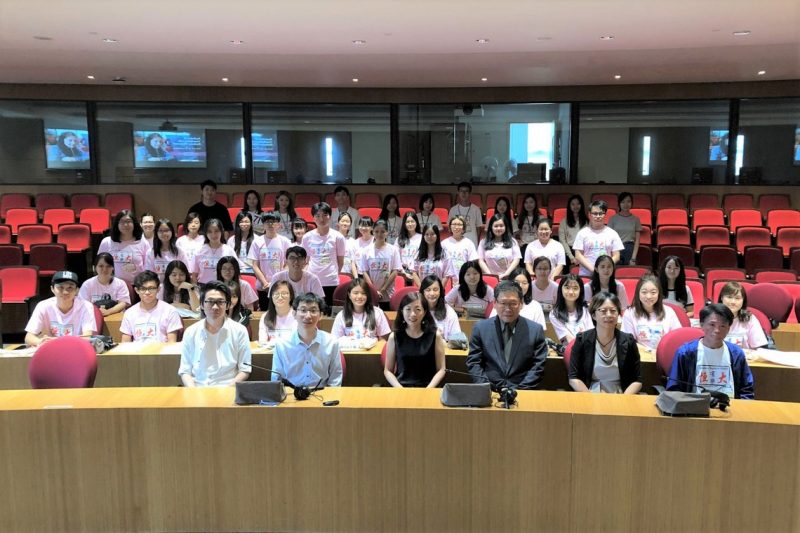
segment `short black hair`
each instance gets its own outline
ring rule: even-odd
[[[597,208],[603,211],[604,213],[608,211],[608,203],[603,200],[595,200],[590,203],[589,209],[591,210],[593,208]]]
[[[299,305],[303,303],[309,304],[316,303],[321,313],[324,313],[326,308],[324,300],[316,294],[311,292],[306,292],[308,293],[301,294],[295,297],[294,301],[292,303],[292,309],[297,312]]]
[[[147,282],[155,282],[157,286],[160,285],[160,282],[157,274],[149,270],[144,270],[136,275],[133,282],[133,286],[136,288],[140,288]]]
[[[200,185],[201,191],[207,186],[210,186],[216,190],[218,187],[217,188],[217,184],[214,180],[208,179],[203,181]]]
[[[350,192],[348,188],[344,186],[340,185],[334,189],[334,195],[339,192],[345,192],[347,195],[349,199],[350,196]]]
[[[319,202],[314,204],[311,208],[311,212],[312,216],[316,216],[317,213],[321,211],[323,214],[332,215],[332,210],[330,206],[327,202]]]
[[[725,319],[728,325],[732,325],[734,318],[732,311],[728,307],[721,303],[712,303],[707,305],[701,310],[699,315],[701,324],[702,324],[711,316],[715,314]]]
[[[470,193],[471,191],[472,193],[472,185],[471,183],[466,181],[463,181],[458,184],[457,189],[461,189],[463,187],[468,188]]]
[[[287,259],[291,252],[298,255],[302,258],[307,258],[307,253],[306,249],[301,246],[292,246],[286,249],[285,256]]]
[[[515,294],[519,299],[522,303],[524,296],[520,285],[514,280],[507,279],[499,282],[494,289],[495,301],[501,293],[506,292],[511,292]]]
[[[201,289],[200,299],[202,303],[203,302],[207,293],[211,291],[218,291],[224,294],[226,300],[226,304],[230,304],[231,300],[231,292],[226,283],[217,280],[213,280],[203,285]]]

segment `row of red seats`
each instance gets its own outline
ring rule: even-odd
[[[23,208],[35,208],[39,218],[44,216],[46,210],[67,207],[67,198],[64,194],[50,193],[41,193],[32,198],[30,194],[18,193],[5,193],[0,198],[0,218],[6,219],[8,209]],[[104,202],[101,207],[100,194],[88,193],[76,193],[69,196],[69,208],[79,216],[83,209],[104,207],[114,216],[122,209],[133,210],[134,201],[132,193],[109,193],[105,195]]]

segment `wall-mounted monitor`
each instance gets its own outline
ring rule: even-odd
[[[90,169],[88,130],[45,128],[44,134],[47,169]]]
[[[136,130],[133,134],[133,141],[135,168],[206,168],[206,153],[205,130],[159,131]]]
[[[709,163],[714,164],[720,164],[727,161],[728,155],[729,134],[728,130],[711,129],[709,136]]]
[[[278,136],[277,131],[271,130],[252,131],[252,143],[253,163],[255,167],[275,170],[279,168],[278,153]]]

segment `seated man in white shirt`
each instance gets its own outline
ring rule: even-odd
[[[55,296],[39,302],[36,306],[30,319],[25,328],[26,332],[25,341],[28,346],[38,346],[50,339],[63,336],[89,336],[96,332],[97,325],[92,304],[78,296],[79,283],[77,274],[69,271],[58,271],[53,276],[51,282],[51,290]]]
[[[177,342],[178,333],[183,327],[181,319],[175,307],[162,300],[158,300],[159,282],[158,276],[154,271],[146,270],[137,274],[134,280],[134,288],[141,301],[124,312],[120,328],[122,342],[141,341]]]
[[[201,311],[204,318],[186,329],[182,344],[181,362],[178,373],[185,387],[208,386],[228,386],[247,380],[251,366],[251,353],[249,337],[245,327],[227,317],[227,309],[231,302],[231,294],[229,288],[221,281],[212,281],[204,285],[201,294]]]
[[[287,281],[291,284],[295,294],[300,295],[311,292],[324,298],[324,291],[318,277],[314,274],[305,270],[308,261],[307,252],[302,246],[292,246],[286,250],[286,264],[287,270],[283,270],[274,274],[271,280],[271,285],[281,281]]]
[[[276,344],[271,368],[279,375],[273,374],[272,380],[286,379],[292,386],[342,386],[343,371],[338,340],[328,333],[320,330],[317,326],[325,306],[323,299],[313,293],[305,293],[296,297],[292,305],[298,329],[288,338],[279,340]]]

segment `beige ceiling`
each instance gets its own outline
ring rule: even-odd
[[[281,87],[351,87],[356,76],[360,87],[440,87],[626,84],[681,82],[773,80],[800,79],[800,0],[338,0],[157,0],[0,0],[0,83],[80,83],[105,84],[122,75],[130,85],[225,85],[220,78],[228,77],[232,86]],[[753,32],[747,37],[733,36],[739,29]],[[354,46],[355,39],[364,39],[367,44]],[[117,43],[103,43],[105,37],[117,39]],[[614,40],[600,40],[603,35],[614,35]]]

